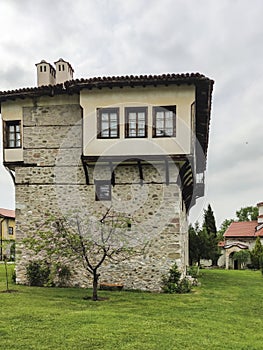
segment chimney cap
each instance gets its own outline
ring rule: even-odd
[[[68,65],[70,68],[73,74],[74,72],[74,70],[70,63],[62,58],[59,58],[59,60],[54,62],[55,65],[60,62],[62,62],[68,64]]]

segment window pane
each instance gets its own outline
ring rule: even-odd
[[[118,136],[117,133],[117,129],[111,129],[111,137],[117,137]]]
[[[9,140],[9,145],[8,146],[12,148],[15,147],[15,143],[14,140]]]
[[[145,136],[145,129],[143,128],[144,129],[139,129],[138,132],[138,136]]]
[[[15,131],[15,125],[10,125],[9,128],[9,132],[12,133]]]
[[[104,121],[108,121],[108,113],[102,113],[101,116],[101,120]]]
[[[109,137],[109,129],[104,129],[106,130],[102,130],[101,135],[103,137]]]
[[[145,126],[145,121],[144,120],[140,121],[139,119],[138,124],[138,128],[144,128]]]
[[[117,121],[117,114],[115,113],[111,113],[110,116],[111,121]]]
[[[99,109],[98,112],[98,134],[98,138],[102,137],[105,138],[118,137],[119,130],[118,119],[118,109],[116,108],[111,108],[107,109]]]
[[[129,132],[129,136],[135,137],[136,135],[136,130],[134,129],[130,129]]]
[[[130,121],[129,124],[129,128],[132,129],[136,129],[136,122],[134,121]]]
[[[166,106],[162,107],[156,107],[154,110],[154,115],[155,121],[154,119],[155,131],[155,136],[166,136],[170,137],[171,136],[175,136],[174,134],[175,120],[175,110],[176,106]]]
[[[102,122],[102,126],[101,124],[102,129],[108,129],[109,127],[109,123],[107,122]]]
[[[128,114],[130,115],[128,117],[130,122],[131,121],[136,121],[136,113],[132,112]]]
[[[164,118],[164,112],[160,112],[160,111],[156,113],[156,120],[160,119],[159,120],[161,119],[162,121]]]
[[[138,120],[145,120],[145,113],[143,112],[139,112],[138,115]]]
[[[156,136],[164,136],[164,134],[163,130],[159,129],[156,129]]]
[[[173,129],[172,128],[170,129],[166,128],[165,131],[165,135],[168,136],[173,136]]]

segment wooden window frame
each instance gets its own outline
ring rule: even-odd
[[[111,180],[95,180],[95,200],[98,201],[111,201]],[[102,193],[101,190],[101,189],[103,186],[108,187],[108,194],[105,194],[105,189]]]
[[[116,139],[120,137],[119,134],[120,134],[119,129],[119,108],[98,108],[97,111],[97,138],[102,139]],[[108,124],[109,126],[107,130],[109,130],[109,136],[106,136],[102,135],[103,130],[102,129],[102,116],[103,112],[104,114],[108,114]],[[112,136],[112,130],[116,130],[115,129],[111,129],[111,124],[114,121],[110,120],[110,113],[115,114],[116,112],[117,116],[117,135]]]
[[[146,107],[125,107],[125,138],[147,138],[148,136],[148,108]],[[129,120],[129,114],[131,113],[136,113],[136,127],[135,131],[136,135],[130,135]],[[138,113],[142,113],[142,111],[145,115],[144,126],[144,135],[138,135],[139,131],[138,125],[139,125],[138,117]]]
[[[4,127],[5,133],[4,131],[5,139],[5,143],[4,141],[5,148],[12,149],[18,149],[22,147],[22,142],[21,125],[21,121],[19,120],[14,120],[12,121],[7,121],[4,123]],[[15,128],[13,132],[11,132],[10,128],[13,126]],[[15,142],[13,146],[10,145],[11,143],[11,141]],[[14,137],[12,140],[10,137],[11,133]],[[19,131],[16,130],[16,127],[19,126]],[[17,144],[19,140],[19,145],[17,145]]]
[[[153,137],[157,138],[170,137],[176,137],[176,105],[171,105],[167,106],[154,106],[153,109]],[[156,131],[157,129],[156,123],[157,125],[156,118],[157,112],[165,112],[167,111],[172,112],[173,114],[173,118],[172,135],[168,135],[164,132],[163,135],[157,135]],[[165,132],[165,126],[166,120],[164,117],[164,130]]]
[[[11,226],[9,226],[8,229],[8,233],[9,235],[13,235],[14,233],[14,228]]]

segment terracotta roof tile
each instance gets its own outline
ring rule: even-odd
[[[66,81],[64,84],[50,85],[6,91],[0,91],[0,102],[8,99],[12,97],[15,98],[23,98],[28,95],[30,97],[35,95],[38,96],[45,94],[46,95],[59,94],[77,92],[84,88],[90,89],[107,87],[109,88],[116,87],[133,86],[156,85],[170,85],[174,84],[178,85],[185,84],[193,84],[197,85],[200,83],[205,83],[212,87],[214,82],[214,81],[202,74],[198,73],[186,73],[178,74],[170,73],[172,74],[150,75],[137,75],[115,76],[93,77],[86,79],[75,79],[70,81]]]
[[[234,222],[229,226],[224,235],[226,237],[252,237],[256,235],[256,230],[257,224],[258,224],[256,220],[252,221],[242,222]]]
[[[14,210],[4,209],[5,208],[0,208],[0,216],[5,217],[11,218],[15,218],[15,212]]]

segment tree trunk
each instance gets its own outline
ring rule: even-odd
[[[92,299],[93,301],[97,301],[98,300],[98,296],[97,292],[98,288],[98,284],[99,276],[101,275],[97,274],[97,272],[95,269],[93,272],[93,294]]]

